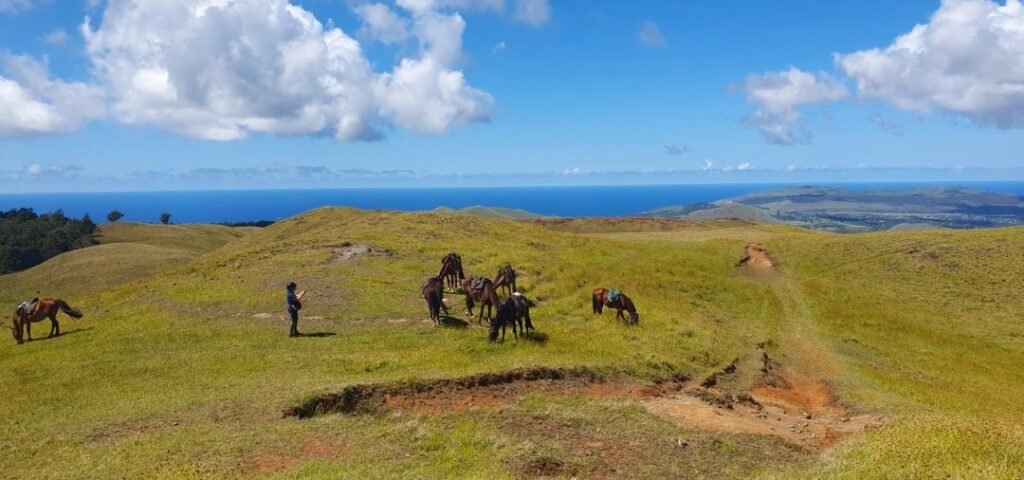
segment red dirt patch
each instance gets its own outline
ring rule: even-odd
[[[737,266],[745,267],[751,272],[755,274],[765,274],[774,271],[776,264],[768,251],[758,243],[750,243],[745,248],[745,255],[737,264]]]
[[[347,452],[349,447],[345,442],[337,440],[324,440],[316,438],[309,438],[304,440],[297,451],[288,453],[274,452],[267,452],[256,455],[249,461],[242,465],[242,471],[248,475],[265,475],[283,470],[315,460],[333,460],[343,457]]]
[[[886,418],[876,415],[855,415],[839,402],[828,383],[820,381],[804,380],[789,369],[785,369],[772,362],[775,366],[748,394],[742,393],[735,396],[712,389],[693,389],[669,398],[658,398],[644,402],[648,410],[685,427],[709,431],[776,436],[812,451],[823,451],[845,437],[883,424]]]

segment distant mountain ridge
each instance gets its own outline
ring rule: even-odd
[[[1020,225],[1024,224],[1024,197],[963,188],[935,187],[900,190],[879,189],[862,191],[828,187],[807,186],[772,190],[754,193],[706,204],[661,208],[646,213],[658,217],[706,220],[720,218],[736,218],[764,223],[787,223],[818,229],[841,232],[873,231],[907,227],[976,228]]]

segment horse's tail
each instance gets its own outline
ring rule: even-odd
[[[59,298],[56,303],[61,310],[63,312],[71,317],[75,319],[80,319],[84,316],[81,312],[74,309],[69,306],[66,302]]]
[[[602,313],[602,309],[603,305],[601,300],[598,296],[596,292],[592,296],[592,301],[593,313],[597,314]]]

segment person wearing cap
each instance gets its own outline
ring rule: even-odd
[[[287,295],[286,299],[287,303],[287,308],[291,321],[291,327],[289,337],[298,337],[300,334],[297,329],[299,310],[302,308],[301,301],[306,292],[303,291],[296,293],[297,286],[295,282],[289,282],[286,287],[287,291]]]

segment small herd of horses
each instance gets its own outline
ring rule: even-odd
[[[427,303],[430,317],[436,327],[441,325],[441,313],[449,314],[444,298],[445,289],[465,295],[467,313],[472,319],[474,307],[479,303],[478,324],[482,324],[485,314],[489,321],[489,341],[496,342],[499,331],[504,342],[507,327],[511,329],[517,340],[520,332],[527,337],[534,328],[529,311],[533,304],[519,291],[516,283],[517,273],[512,266],[507,264],[499,269],[493,281],[485,277],[465,277],[461,256],[453,252],[442,258],[440,271],[436,276],[428,278],[422,286],[422,294]],[[612,296],[610,289],[598,288],[592,292],[593,314],[602,314],[605,307],[617,310],[617,318],[629,324],[635,325],[639,323],[639,315],[632,300],[622,292]],[[507,294],[503,301],[498,292]]]
[[[442,265],[438,275],[429,278],[423,285],[422,294],[428,305],[430,317],[436,326],[441,325],[441,311],[448,316],[448,310],[444,300],[445,288],[457,293],[461,291],[464,295],[468,314],[472,319],[475,306],[479,304],[478,324],[482,324],[485,314],[489,321],[489,341],[497,341],[499,331],[504,342],[507,327],[511,329],[517,340],[520,332],[527,337],[534,328],[529,311],[533,304],[518,289],[516,281],[517,273],[511,265],[505,265],[499,269],[494,281],[484,277],[465,277],[461,257],[455,253],[450,253],[442,259]],[[49,337],[60,336],[60,325],[57,319],[58,312],[62,312],[75,319],[83,318],[83,314],[71,307],[62,299],[42,298],[27,302],[19,306],[12,317],[11,331],[17,343],[23,343],[27,333],[27,340],[32,341],[31,325],[49,318],[51,324]],[[622,292],[613,297],[608,289],[598,288],[592,292],[593,314],[602,314],[605,307],[617,309],[617,318],[629,324],[639,324],[639,315],[631,299]],[[499,295],[499,290],[507,296],[503,301]]]

